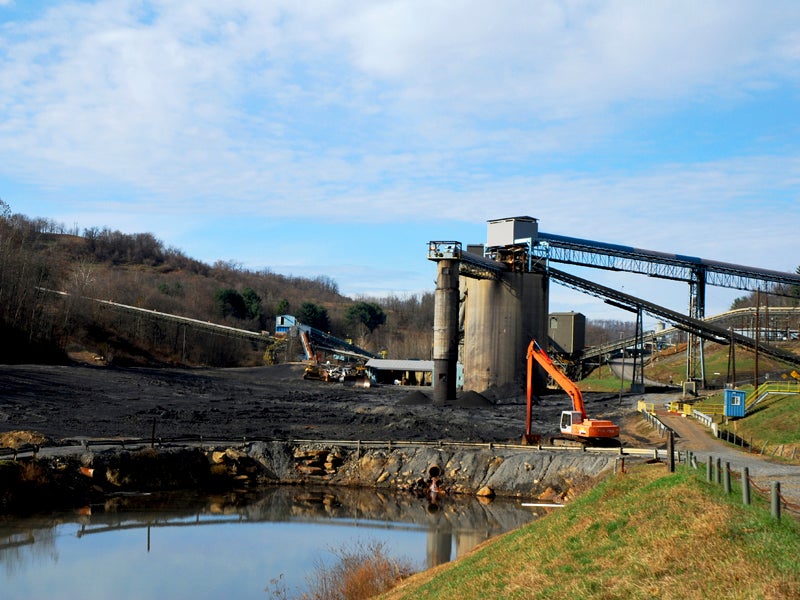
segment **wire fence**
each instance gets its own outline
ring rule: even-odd
[[[779,520],[782,511],[788,511],[800,516],[800,504],[791,501],[781,493],[781,483],[773,480],[769,488],[760,487],[750,475],[748,467],[743,467],[738,476],[742,492],[742,503],[748,506],[751,502],[751,488],[770,500],[772,516]],[[733,474],[729,462],[725,462],[723,467],[721,459],[717,457],[715,465],[713,456],[709,455],[706,465],[706,476],[708,481],[723,485],[726,493],[731,494],[731,478],[736,478],[738,474]],[[682,452],[675,453],[672,443],[674,435],[674,431],[656,416],[644,407],[640,407],[640,412],[647,422],[659,431],[662,437],[668,437],[668,457],[673,466],[676,454],[679,463],[682,457]],[[722,439],[732,444],[755,451],[751,439],[749,443],[731,432],[714,429],[715,437]],[[700,468],[697,459],[691,451],[686,452],[686,463],[696,469]],[[760,454],[765,455],[766,443],[761,448]],[[795,449],[792,448],[791,460],[795,458]],[[777,447],[772,454],[777,455]],[[783,446],[780,451],[783,457]]]
[[[781,493],[781,481],[772,481],[769,487],[759,486],[749,472],[749,467],[743,467],[739,473],[731,469],[730,462],[722,462],[721,458],[709,455],[705,464],[706,470],[706,480],[723,486],[726,494],[732,494],[732,481],[737,479],[741,489],[742,501],[744,505],[751,505],[751,488],[770,501],[772,516],[780,520],[782,512],[788,511],[800,517],[800,504],[791,501]],[[700,462],[690,452],[689,463],[694,469],[699,469]]]

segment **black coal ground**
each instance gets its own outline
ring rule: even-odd
[[[19,431],[39,432],[54,443],[76,438],[151,438],[154,430],[159,439],[194,437],[229,439],[408,441],[442,441],[519,443],[525,430],[525,395],[521,389],[499,398],[496,394],[462,393],[454,400],[434,405],[431,389],[396,386],[360,387],[302,379],[303,364],[285,364],[276,366],[235,369],[127,369],[85,366],[0,365],[0,432]],[[635,399],[625,398],[621,404],[616,394],[587,394],[585,400],[591,417],[616,419],[623,427],[635,416]],[[556,433],[560,411],[570,408],[569,397],[558,391],[543,398],[533,409],[532,431],[545,435]]]

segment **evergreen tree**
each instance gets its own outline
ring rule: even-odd
[[[327,310],[322,306],[309,302],[304,302],[301,305],[296,315],[295,315],[300,322],[311,327],[324,331],[328,331],[330,327],[330,319]]]

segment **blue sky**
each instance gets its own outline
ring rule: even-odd
[[[433,291],[436,267],[425,258],[428,240],[486,241],[486,220],[526,214],[538,218],[542,231],[789,272],[800,265],[797,225],[800,221],[800,3],[793,1],[554,1],[484,0],[410,1],[128,0],[60,1],[0,0],[0,197],[16,212],[79,227],[108,227],[130,233],[149,232],[192,257],[212,263],[220,259],[289,275],[331,277],[352,297]],[[685,284],[593,271],[586,276],[685,312],[689,291]],[[553,285],[550,310],[579,310],[591,318],[631,319],[629,314],[568,289]],[[706,314],[722,312],[741,291],[709,289]]]

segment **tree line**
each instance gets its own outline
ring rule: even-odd
[[[324,275],[308,278],[275,273],[268,269],[249,270],[232,261],[218,261],[211,265],[191,258],[148,233],[128,234],[106,228],[92,228],[79,232],[51,221],[11,213],[10,207],[0,199],[0,331],[9,342],[0,353],[0,360],[7,362],[63,359],[71,352],[86,348],[118,363],[205,364],[219,366],[259,363],[264,349],[256,344],[187,329],[183,326],[114,311],[89,299],[109,300],[162,313],[168,313],[260,332],[274,333],[275,316],[283,314],[295,315],[299,320],[375,352],[387,351],[391,357],[428,358],[432,341],[433,293],[402,297],[352,299],[341,295],[335,280]],[[51,291],[67,292],[66,296]]]

